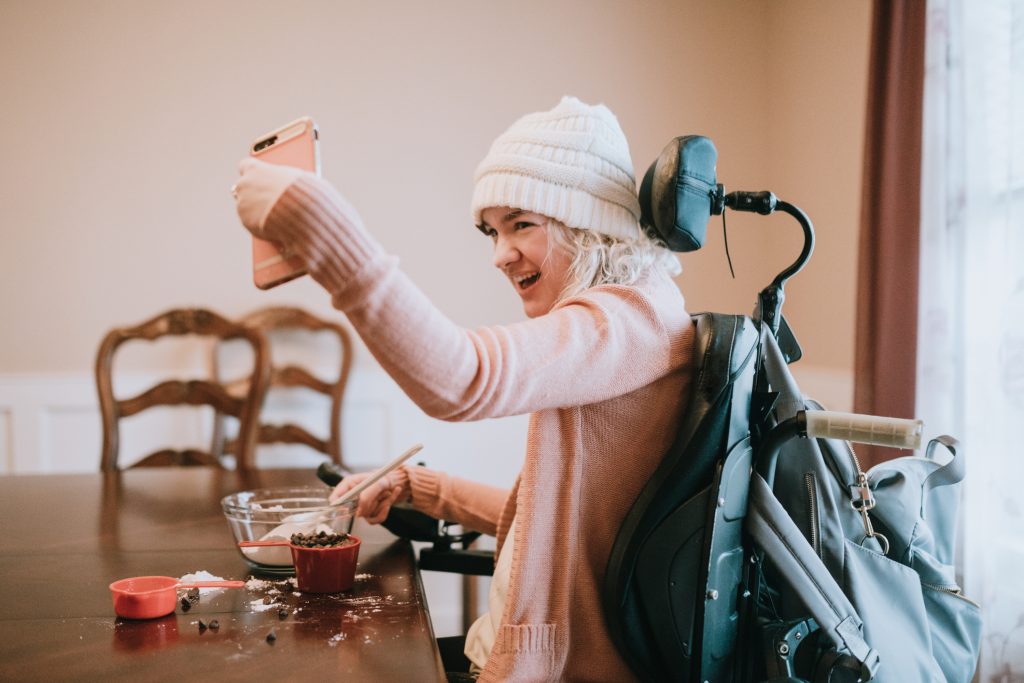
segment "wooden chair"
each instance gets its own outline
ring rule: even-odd
[[[136,326],[113,329],[105,336],[98,350],[95,372],[103,425],[102,471],[117,471],[120,441],[119,424],[120,420],[157,406],[191,405],[195,406],[210,405],[217,415],[230,415],[239,419],[239,438],[235,456],[238,470],[252,467],[259,408],[269,380],[269,360],[263,335],[243,324],[231,322],[208,310],[200,309],[173,309]],[[206,380],[170,380],[162,382],[131,398],[120,400],[115,398],[113,388],[113,361],[115,353],[123,343],[133,340],[153,341],[163,337],[198,335],[224,340],[239,338],[249,343],[253,351],[253,364],[246,391],[239,396],[232,396],[225,387]],[[223,467],[219,452],[208,452],[192,449],[181,451],[165,449],[147,455],[132,466],[208,465]]]
[[[352,359],[352,346],[350,334],[342,324],[321,319],[300,308],[284,306],[274,306],[258,310],[242,318],[243,324],[262,333],[268,345],[269,353],[273,359],[273,348],[286,346],[290,333],[327,333],[337,338],[340,348],[337,377],[321,379],[305,368],[295,364],[280,364],[272,359],[268,393],[277,388],[304,388],[329,397],[329,424],[325,438],[318,437],[302,426],[294,423],[272,424],[266,421],[266,404],[257,433],[256,444],[302,444],[325,455],[333,462],[344,467],[341,433],[341,412]],[[228,453],[235,452],[238,447],[236,439],[227,439],[219,415],[215,422],[213,448]],[[212,359],[212,370],[215,380],[219,380],[223,371],[220,361],[222,349],[215,347]],[[243,380],[224,383],[232,395],[239,396],[248,390],[248,382]]]

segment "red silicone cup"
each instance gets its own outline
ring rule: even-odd
[[[298,591],[313,593],[335,593],[349,590],[353,587],[361,540],[350,533],[347,538],[353,542],[342,546],[324,547],[306,547],[295,545],[286,540],[272,541],[244,541],[237,544],[241,547],[286,546],[290,548],[296,573]]]

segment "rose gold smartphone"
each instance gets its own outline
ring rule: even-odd
[[[311,118],[304,117],[260,137],[251,145],[250,156],[266,162],[292,166],[320,174],[319,139],[318,129]],[[268,289],[305,274],[304,266],[298,257],[280,251],[276,245],[268,241],[253,237],[253,279],[256,286],[262,289]]]

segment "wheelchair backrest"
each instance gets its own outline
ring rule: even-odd
[[[696,328],[693,375],[688,408],[672,446],[628,513],[612,548],[605,579],[604,610],[610,634],[624,658],[642,680],[695,680],[694,676],[728,669],[738,628],[737,591],[743,560],[741,531],[750,467],[750,405],[759,339],[754,323],[746,316],[707,313],[694,316]],[[716,557],[715,566],[709,566],[708,557]]]

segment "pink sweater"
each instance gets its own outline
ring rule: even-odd
[[[669,445],[685,405],[690,376],[693,329],[679,290],[668,276],[654,275],[636,286],[602,285],[559,303],[549,314],[510,325],[466,330],[449,321],[398,269],[397,262],[362,228],[346,202],[325,182],[303,176],[289,187],[267,215],[266,230],[302,255],[312,276],[331,293],[335,307],[344,312],[379,363],[427,414],[447,421],[476,420],[531,412],[524,465],[511,493],[420,468],[408,468],[414,506],[423,511],[497,536],[499,549],[514,516],[517,520],[509,589],[497,639],[480,681],[629,681],[635,679],[608,636],[601,607],[601,589],[609,554],[624,516]]]

